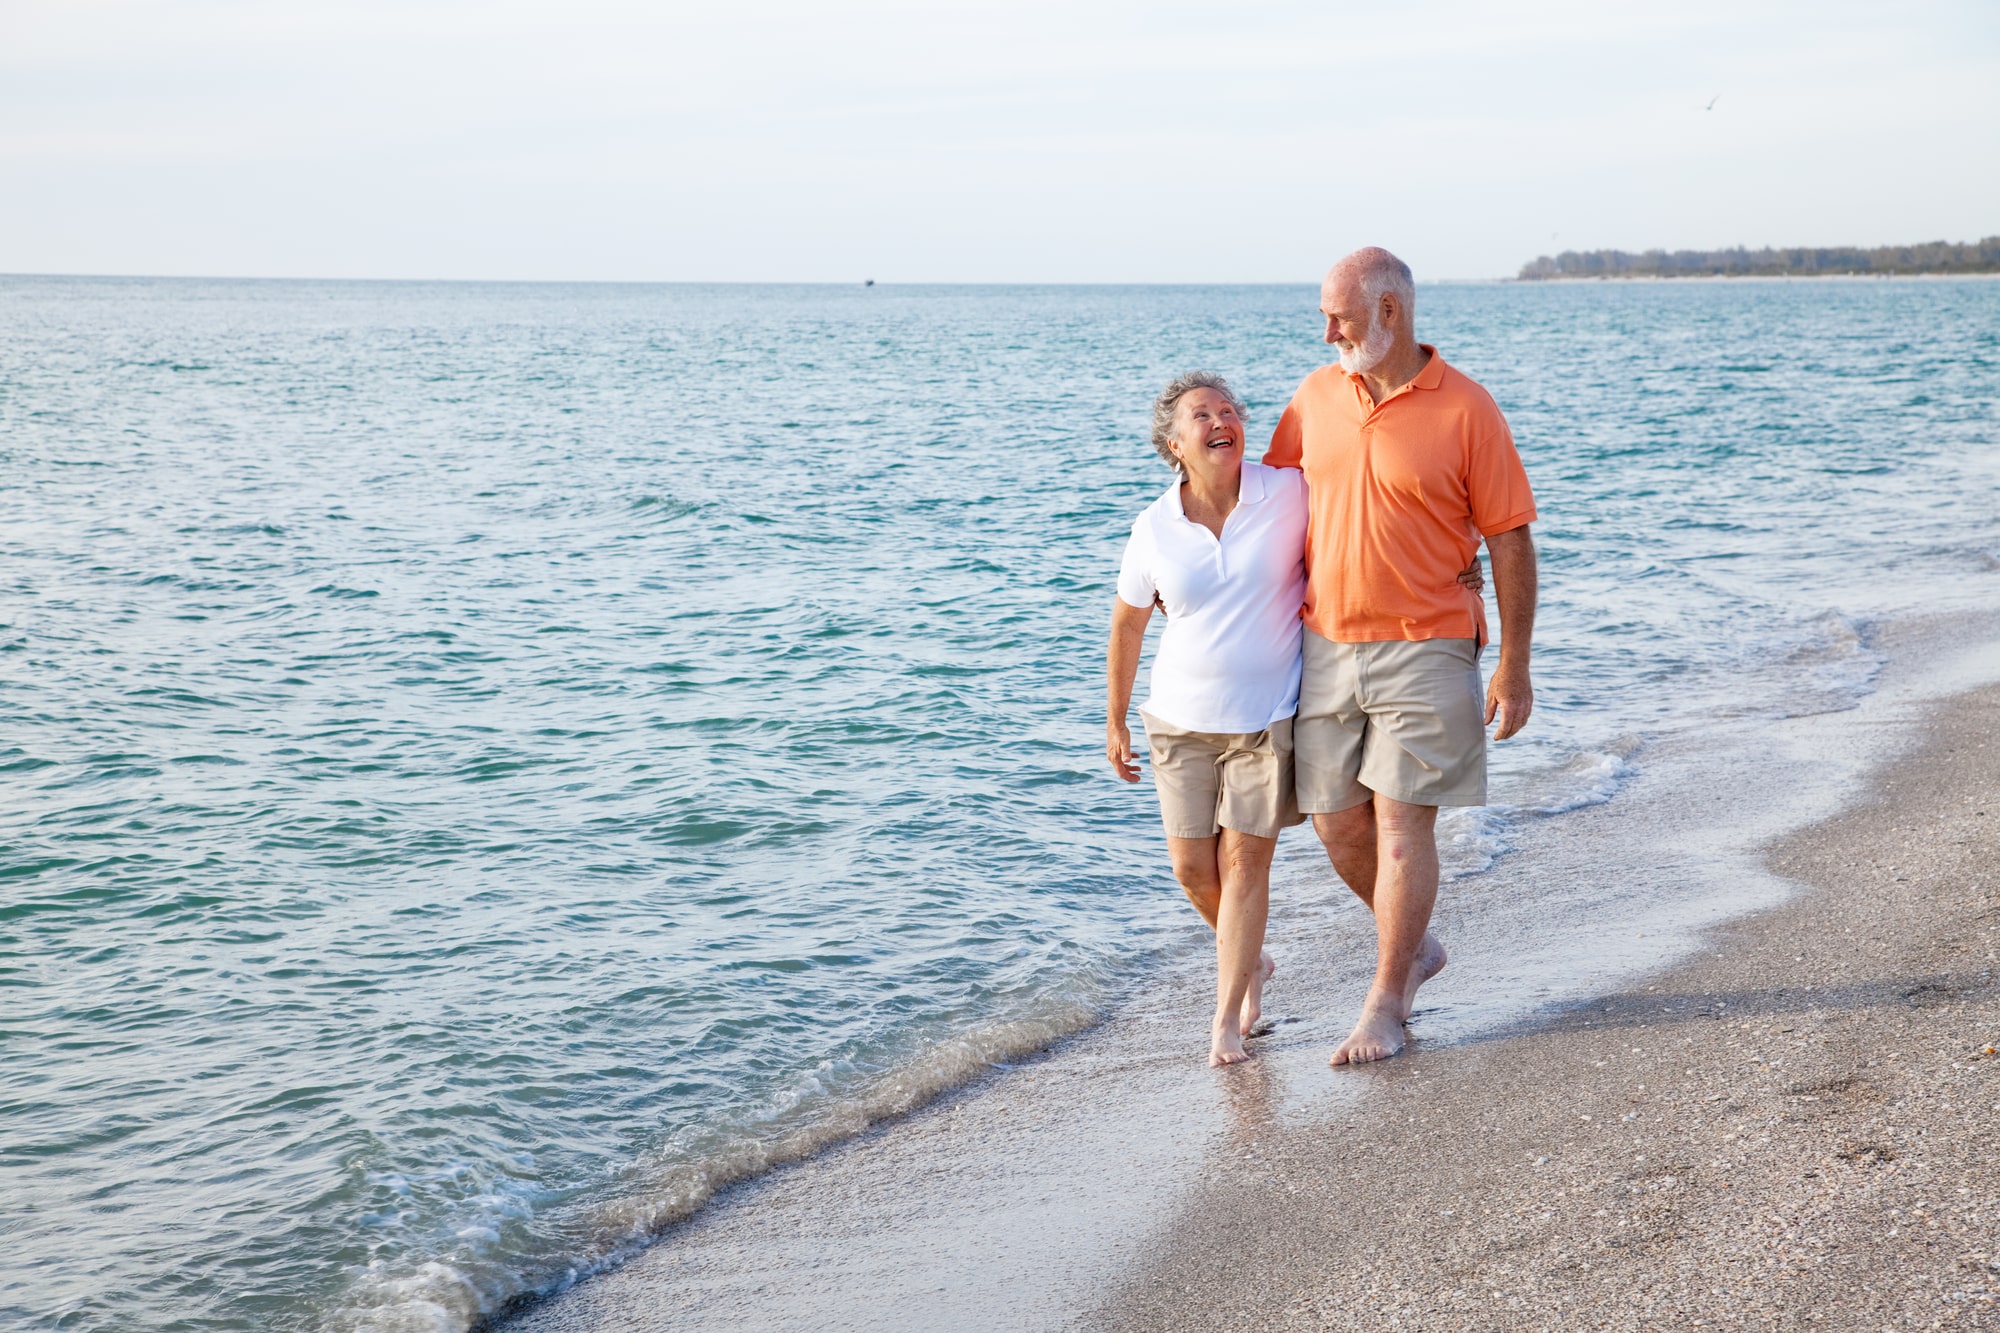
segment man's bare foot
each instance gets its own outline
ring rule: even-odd
[[[1403,1017],[1406,1022],[1409,1015],[1414,1012],[1415,1000],[1419,988],[1443,970],[1448,960],[1447,952],[1434,935],[1426,931],[1416,957],[1412,963],[1404,996]]]
[[[1330,1065],[1356,1064],[1383,1060],[1397,1055],[1404,1049],[1406,1038],[1402,1016],[1396,1010],[1401,998],[1382,994],[1372,989],[1358,1021],[1350,1035],[1336,1049],[1329,1061]]]
[[[1212,1027],[1212,1044],[1208,1062],[1211,1067],[1219,1067],[1245,1061],[1250,1058],[1243,1046],[1241,1038],[1230,1022],[1218,1018]]]
[[[1275,974],[1275,963],[1267,950],[1261,953],[1259,969],[1251,978],[1241,1006],[1239,1029],[1240,1034],[1245,1037],[1251,1036],[1261,1017],[1261,996],[1263,988]]]

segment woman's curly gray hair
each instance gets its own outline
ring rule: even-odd
[[[1171,448],[1178,404],[1185,395],[1197,389],[1212,389],[1225,397],[1240,418],[1246,416],[1243,404],[1222,376],[1213,372],[1194,370],[1179,375],[1159,394],[1153,405],[1151,439],[1156,450],[1170,467],[1181,470],[1181,464]]]

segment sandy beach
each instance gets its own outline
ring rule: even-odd
[[[1774,872],[1809,887],[1786,905],[1714,930],[1697,960],[1570,1012],[1361,1072],[1375,1095],[1365,1115],[1246,1124],[1156,1244],[1154,1260],[1088,1321],[1106,1329],[1614,1329],[1764,1327],[1872,1330],[2000,1327],[2000,963],[2000,689],[1983,688],[1934,708],[1923,745],[1889,767],[1845,814],[1777,842],[1766,858]]]
[[[2000,686],[1858,724],[1895,740],[1849,809],[1768,846],[1767,866],[1798,887],[1788,902],[1708,930],[1694,955],[1607,990],[1574,977],[1555,1002],[1493,1022],[1463,1013],[1509,958],[1536,967],[1530,939],[1469,940],[1408,1056],[1362,1071],[1326,1071],[1323,1056],[1356,976],[1296,974],[1275,990],[1278,1027],[1255,1062],[1218,1077],[1189,1058],[1185,1013],[1203,981],[1195,971],[1052,1051],[806,1161],[738,1187],[628,1264],[521,1313],[509,1330],[1013,1328],[1017,1329],[1535,1329],[2000,1327],[2000,986]],[[1333,959],[1362,945],[1359,923],[1341,918],[1295,954]],[[1633,825],[1614,803],[1577,845]],[[1662,860],[1686,831],[1660,831]]]

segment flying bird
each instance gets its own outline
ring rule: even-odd
[[[1712,111],[1714,107],[1719,100],[1720,94],[1718,93],[1715,97],[1711,99],[1704,109],[1708,111]]]

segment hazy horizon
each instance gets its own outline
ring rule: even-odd
[[[1028,288],[1103,289],[1216,288],[1241,289],[1274,288],[1317,289],[1316,276],[1289,280],[998,280],[764,279],[399,277],[290,274],[157,273],[0,271],[0,280],[27,279],[120,282],[212,282],[381,285],[719,287]],[[2000,281],[2000,273],[1984,272],[1895,274],[1830,272],[1790,274],[1704,274],[1672,277],[1647,274],[1615,275],[1526,280],[1511,276],[1416,279],[1418,288],[1503,285],[1572,285],[1583,282],[1687,284],[1697,282],[1748,283],[1970,280]]]
[[[1859,4],[1737,6],[1706,0],[1668,11],[1612,12],[1569,1],[1493,9],[1455,0],[1369,26],[1290,0],[1221,15],[1192,3],[978,4],[941,10],[909,0],[858,0],[837,12],[791,0],[757,0],[721,11],[615,0],[316,4],[277,9],[231,0],[14,0],[0,14],[0,271],[20,274],[517,281],[1222,284],[1312,282],[1336,255],[1368,242],[1395,248],[1425,280],[1494,280],[1559,250],[1887,245],[1974,240],[2000,230],[2000,143],[2000,12],[1975,0],[1930,0],[1890,13]]]

